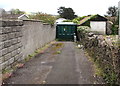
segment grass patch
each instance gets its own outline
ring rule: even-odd
[[[52,45],[51,51],[53,51],[53,54],[61,54],[61,51],[57,49],[63,48],[62,47],[65,45],[62,43],[56,43]]]
[[[57,51],[52,54],[61,54],[61,51]]]
[[[56,43],[52,45],[52,47],[53,45],[52,50],[55,51],[63,46],[63,43]]]
[[[9,69],[4,69],[2,70],[2,74],[9,73],[13,71],[13,69],[11,68]]]
[[[27,56],[24,60],[26,63],[28,61],[37,55],[37,54],[42,53],[47,49],[50,45],[55,43],[55,41],[51,42],[47,44],[41,48],[35,49],[37,50],[33,51],[35,52],[29,55],[28,54],[28,58]]]
[[[55,52],[58,54],[59,54],[62,52],[60,51]]]

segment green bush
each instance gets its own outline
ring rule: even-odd
[[[80,20],[81,20],[86,17],[88,16],[84,16],[82,17],[77,17],[72,20],[66,20],[63,22],[75,22],[73,23],[79,24]]]
[[[65,20],[62,22],[72,22],[72,20]]]
[[[77,29],[78,32],[81,32],[79,31],[84,32],[89,32],[89,27],[87,26],[79,26]]]
[[[118,35],[118,26],[117,28],[114,24],[112,27],[112,35]]]

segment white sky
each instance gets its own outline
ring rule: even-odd
[[[17,8],[24,11],[29,12],[38,12],[38,11],[40,12],[52,14],[56,15],[57,14],[57,10],[60,6],[71,7],[75,12],[78,16],[82,16],[92,14],[98,14],[102,15],[106,14],[106,10],[107,11],[109,6],[118,6],[118,3],[120,0],[0,0],[0,8],[3,8],[8,11],[9,10],[13,8]]]

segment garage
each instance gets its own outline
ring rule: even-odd
[[[65,22],[61,23],[58,23],[56,26],[56,39],[61,40],[63,40],[66,41],[64,40],[69,41],[73,41],[74,40],[74,36],[76,36],[77,30],[77,24],[69,22]]]

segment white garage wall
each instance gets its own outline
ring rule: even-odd
[[[91,21],[90,23],[91,31],[95,31],[96,33],[96,31],[102,34],[106,34],[106,21]]]

